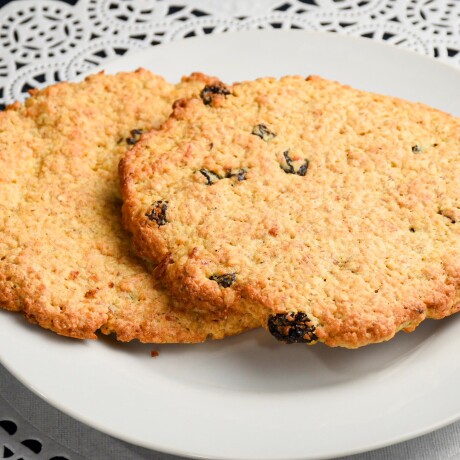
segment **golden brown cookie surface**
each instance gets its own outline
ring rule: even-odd
[[[208,89],[201,97],[176,104],[174,115],[159,132],[146,135],[124,159],[120,168],[123,186],[125,223],[135,235],[136,245],[144,256],[166,261],[165,277],[177,294],[207,301],[215,309],[229,307],[254,314],[277,339],[287,342],[323,342],[332,346],[356,347],[390,339],[399,329],[412,330],[425,318],[442,318],[460,310],[460,120],[424,105],[360,91],[316,77],[286,77],[280,80],[267,78],[235,85],[228,90]]]
[[[120,212],[121,204],[117,171],[119,159],[126,149],[137,142],[143,130],[156,128],[167,118],[176,99],[198,93],[212,78],[197,74],[185,79],[176,86],[145,70],[113,76],[95,75],[78,84],[62,83],[34,93],[24,105],[16,104],[0,115],[0,306],[6,310],[22,311],[29,320],[63,335],[80,338],[93,338],[100,327],[104,333],[116,332],[118,340],[138,339],[145,342],[198,342],[210,337],[220,338],[240,332],[254,326],[254,321],[247,316],[232,316],[227,319],[200,314],[174,306],[168,294],[154,282],[146,267],[132,252],[129,235],[122,229]]]

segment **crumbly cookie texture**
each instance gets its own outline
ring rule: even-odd
[[[202,97],[176,103],[173,115],[159,132],[148,134],[126,156],[120,166],[124,204],[124,223],[135,235],[136,245],[143,256],[165,261],[164,277],[178,295],[207,301],[210,309],[229,308],[253,314],[276,338],[287,343],[302,342],[354,348],[390,339],[400,330],[412,331],[425,318],[443,318],[460,310],[460,120],[421,104],[357,90],[316,76],[305,79],[301,77],[269,78],[238,84],[226,90],[203,91]]]
[[[121,200],[117,170],[119,160],[124,152],[138,141],[143,131],[158,127],[170,115],[173,100],[199,93],[204,86],[213,82],[213,78],[195,73],[175,86],[145,70],[113,76],[99,74],[88,78],[82,83],[62,83],[33,93],[23,105],[16,103],[0,114],[0,305],[3,309],[22,312],[32,322],[63,335],[78,338],[95,338],[97,329],[107,334],[115,333],[118,340],[127,341],[135,339],[145,342],[200,342],[209,337],[218,338],[238,333],[257,325],[249,315],[232,314],[227,317],[195,312],[177,305],[151,275],[153,270],[138,259],[131,248],[130,238],[121,225]]]

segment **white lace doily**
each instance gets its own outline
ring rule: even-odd
[[[294,28],[329,31],[381,40],[438,58],[460,67],[460,0],[155,0],[82,0],[65,3],[53,0],[23,0],[12,2],[0,9],[0,103],[7,104],[24,98],[28,89],[45,86],[64,79],[70,79],[83,72],[87,72],[102,62],[130,51],[145,48],[169,41],[204,34],[225,32],[231,30],[274,28]]]

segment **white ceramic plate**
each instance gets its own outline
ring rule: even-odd
[[[261,330],[223,341],[193,346],[182,345],[154,346],[136,344],[115,344],[109,340],[79,342],[63,338],[29,325],[18,315],[0,312],[0,360],[13,374],[50,403],[78,419],[113,436],[150,448],[186,456],[226,459],[311,459],[328,458],[377,448],[422,434],[460,418],[460,361],[457,354],[460,347],[460,317],[427,322],[412,334],[400,334],[390,342],[353,351],[322,346],[282,345]],[[173,81],[195,70],[215,74],[227,81],[247,79],[265,75],[300,74],[319,74],[360,88],[422,101],[460,116],[460,72],[427,58],[368,40],[295,31],[258,31],[192,39],[162,46],[121,59],[105,67],[110,72],[145,66]],[[150,358],[151,348],[161,351],[157,359]]]

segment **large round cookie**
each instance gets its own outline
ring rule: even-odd
[[[139,139],[142,130],[158,127],[169,115],[174,100],[197,93],[213,79],[197,74],[185,79],[176,86],[145,70],[113,76],[95,75],[78,84],[62,83],[33,93],[23,106],[17,102],[0,115],[0,306],[6,310],[22,311],[29,320],[63,335],[80,338],[94,338],[98,328],[108,334],[114,332],[119,340],[139,339],[144,342],[199,342],[209,337],[220,338],[240,332],[255,326],[254,320],[247,315],[220,316],[198,313],[175,306],[167,293],[153,279],[142,262],[132,252],[128,236],[121,226],[121,200],[118,183],[117,167],[121,155]]]
[[[134,234],[137,248],[146,257],[165,260],[165,278],[178,295],[194,297],[216,309],[228,307],[251,312],[278,339],[287,342],[323,342],[332,346],[357,347],[390,339],[400,330],[412,331],[424,318],[442,318],[460,310],[460,120],[424,105],[364,92],[316,77],[286,77],[279,80],[265,78],[227,88],[214,83],[198,97],[176,104],[174,114],[159,132],[149,134],[127,154],[120,167],[124,200],[124,220]]]

